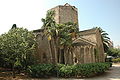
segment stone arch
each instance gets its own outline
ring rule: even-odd
[[[75,59],[75,63],[79,62],[78,61],[76,56]]]

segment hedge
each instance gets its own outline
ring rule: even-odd
[[[91,63],[87,64],[83,64],[75,65],[71,65],[63,66],[63,67],[59,69],[59,76],[62,77],[72,77],[70,76],[75,77],[88,77],[101,73],[105,72],[108,68],[109,69],[110,66],[111,68],[111,63]]]
[[[112,59],[112,62],[117,63],[119,63],[120,62],[120,58],[115,58],[117,59]]]
[[[50,64],[39,64],[30,66],[29,67],[27,70],[28,74],[32,77],[38,78],[43,77],[53,76],[51,75],[53,74],[55,69],[54,70],[55,66],[56,65]]]
[[[107,63],[95,63],[83,64],[71,65],[57,64],[58,65],[50,64],[39,64],[30,66],[28,70],[28,74],[32,77],[40,78],[43,77],[49,77],[53,76],[60,77],[88,77],[93,76],[97,74],[102,73],[104,72],[112,66],[112,63],[105,62]]]

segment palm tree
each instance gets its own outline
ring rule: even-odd
[[[108,37],[108,33],[105,33],[107,32],[103,30],[99,27],[97,28],[100,30],[101,36],[103,43],[104,51],[107,52],[109,48],[109,44],[110,38]]]
[[[57,63],[57,46],[56,48],[57,44],[56,42],[57,32],[56,23],[54,19],[55,11],[48,11],[46,15],[46,18],[44,19],[42,19],[43,24],[42,28],[44,28],[44,32],[45,36],[47,36],[49,43],[49,51],[51,55],[51,59],[52,57],[52,40],[54,44],[55,45],[53,45],[55,53],[55,58],[56,56],[55,63]]]
[[[54,46],[55,55],[57,60],[56,61],[56,62],[60,61],[58,62],[63,63],[65,62],[62,60],[58,61],[60,60],[57,59],[59,55],[62,59],[64,56],[64,51],[66,55],[66,52],[65,51],[72,49],[70,48],[72,45],[72,39],[76,37],[76,35],[75,37],[77,30],[78,32],[77,25],[75,24],[70,22],[63,24],[56,24],[55,20],[54,19],[55,12],[53,11],[48,11],[48,12],[45,19],[42,19],[43,24],[44,32],[45,36],[46,36],[48,37],[49,45],[50,54],[52,54],[51,50],[52,52],[51,46],[52,48],[51,42],[52,42],[54,43],[53,48]],[[62,53],[61,51],[62,49]],[[69,54],[69,51],[68,52]]]
[[[63,24],[59,24],[59,26],[61,29],[59,31],[59,35],[60,39],[59,42],[59,46],[63,48],[61,49],[65,51],[62,51],[62,54],[60,51],[61,56],[65,55],[69,55],[70,51],[72,54],[72,48],[73,46],[72,41],[73,43],[73,38],[77,37],[76,36],[77,30],[78,32],[77,25],[76,24],[70,22]],[[68,57],[64,56],[64,60],[65,58],[64,62],[62,59],[62,63],[65,62],[65,64],[69,64],[69,60],[68,62],[69,57],[67,56]]]

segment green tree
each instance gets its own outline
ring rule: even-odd
[[[107,51],[107,55],[115,57],[120,57],[120,49],[116,48],[111,48]]]
[[[56,38],[57,34],[56,23],[54,19],[55,11],[48,11],[46,15],[46,18],[44,19],[42,19],[43,24],[42,28],[44,29],[44,33],[47,38],[48,38],[49,44],[49,51],[51,55],[52,58],[52,43],[51,45],[52,42],[50,41],[54,41],[54,48],[56,58],[57,56],[57,45]],[[54,62],[57,63],[57,60]]]
[[[72,43],[72,39],[76,32],[77,30],[78,32],[77,25],[75,24],[70,22],[63,24],[56,24],[55,20],[54,19],[55,11],[48,11],[48,12],[45,19],[42,19],[43,25],[42,29],[43,27],[44,29],[44,33],[48,38],[49,43],[50,47],[49,45],[50,50],[49,48],[50,52],[51,55],[51,41],[53,41],[54,45],[54,49],[56,57],[58,55],[59,55],[63,54],[61,52],[61,47],[64,48],[62,47],[67,48],[69,46],[70,47]],[[57,63],[57,60],[56,61]]]
[[[62,52],[60,52],[61,56],[61,58],[62,58],[64,54],[68,54],[69,56],[70,51],[72,54],[73,44],[73,38],[74,40],[77,36],[78,29],[77,28],[77,24],[69,22],[64,24],[59,24],[59,26],[61,29],[59,31],[59,38],[60,36],[59,43],[60,48],[64,51],[59,50]],[[66,63],[70,61],[66,61],[65,64],[69,64],[70,63]],[[64,63],[63,59],[61,63]],[[68,60],[68,58],[65,59]],[[64,55],[64,57],[65,57],[65,56]]]
[[[8,33],[2,34],[0,37],[0,48],[1,52],[0,55],[1,55],[3,60],[1,60],[5,62],[4,63],[0,63],[1,64],[3,64],[5,66],[11,66],[13,71],[13,75],[15,78],[15,73],[14,69],[16,68],[20,68],[20,67],[24,69],[26,69],[28,65],[32,64],[32,61],[34,60],[30,60],[34,57],[32,57],[35,49],[35,39],[33,33],[28,31],[27,29],[19,28],[13,28],[9,30]]]

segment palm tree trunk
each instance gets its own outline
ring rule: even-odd
[[[53,63],[52,56],[52,50],[51,45],[51,41],[48,41],[49,46],[50,58],[50,63]]]
[[[59,63],[61,63],[61,49],[59,49]]]
[[[66,46],[64,49],[64,52],[65,64],[68,64],[69,62],[69,56],[68,52],[69,54],[69,50]]]
[[[54,45],[52,46],[54,46],[54,50],[55,58],[55,65],[58,61],[57,52],[58,48],[57,50],[57,44],[55,39],[53,40],[54,42],[53,41]]]

